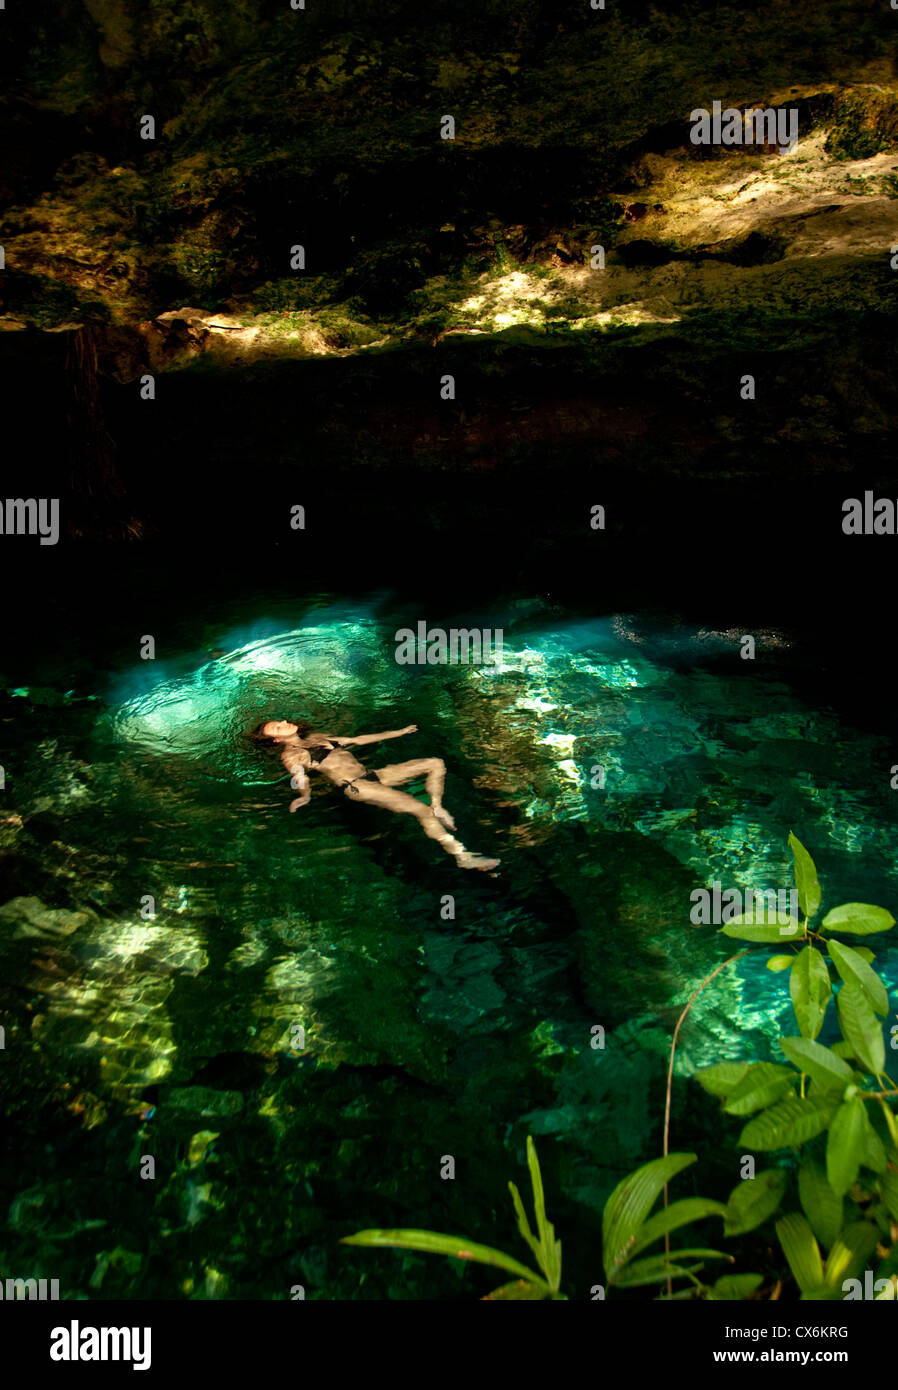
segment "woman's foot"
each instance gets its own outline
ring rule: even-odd
[[[468,851],[464,851],[456,856],[456,861],[461,868],[485,871],[495,869],[501,861],[497,859],[491,859]]]
[[[451,830],[456,830],[456,825],[454,819],[442,806],[432,806],[431,807],[433,813],[437,820],[447,828]]]

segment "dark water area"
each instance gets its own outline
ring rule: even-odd
[[[621,1176],[659,1151],[670,1033],[687,998],[732,946],[713,929],[690,924],[691,891],[714,883],[762,890],[791,886],[790,829],[815,853],[827,905],[852,899],[895,907],[898,822],[890,777],[898,736],[882,655],[881,606],[860,604],[803,553],[800,533],[724,548],[740,578],[723,599],[699,535],[668,570],[627,558],[621,540],[601,564],[541,543],[499,513],[463,499],[478,545],[414,526],[414,496],[375,500],[365,524],[342,525],[332,544],[244,535],[237,495],[228,529],[221,491],[193,542],[188,523],[140,549],[20,546],[22,601],[11,606],[1,672],[0,761],[4,765],[2,1011],[8,1021],[2,1107],[9,1137],[0,1157],[7,1267],[60,1278],[70,1298],[283,1298],[299,1282],[309,1298],[468,1298],[494,1286],[490,1271],[422,1256],[341,1248],[337,1238],[364,1227],[421,1226],[508,1246],[514,1237],[506,1180],[520,1181],[526,1134],[535,1135],[573,1298],[597,1283],[601,1206]],[[246,742],[245,731],[262,717],[302,717],[339,735],[418,725],[415,735],[373,748],[365,764],[436,755],[447,762],[446,803],[467,846],[502,860],[496,874],[463,873],[407,818],[352,804],[323,781],[295,816],[279,762]],[[697,1067],[725,1058],[772,1059],[791,1006],[763,950],[726,968],[694,1007],[681,1036],[672,1118],[673,1145],[702,1155],[695,1191],[729,1191],[733,1154],[721,1139],[718,1106],[687,1079]],[[502,660],[494,666],[397,664],[395,632],[419,623],[503,630]],[[895,991],[898,951],[877,940],[877,967]],[[133,1181],[143,1155],[156,1158],[156,1181]],[[755,634],[756,660],[739,658],[743,634]],[[443,1156],[455,1157],[457,1181],[440,1180]],[[156,638],[155,661],[139,659],[145,635]]]

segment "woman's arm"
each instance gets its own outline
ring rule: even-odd
[[[311,765],[311,760],[308,751],[303,749],[286,748],[281,756],[281,760],[291,775],[291,785],[303,794],[299,797],[294,799],[289,806],[290,812],[295,812],[298,808],[307,804],[311,798],[308,788],[309,784],[305,774],[305,768]]]
[[[303,794],[299,797],[294,799],[289,806],[289,811],[292,813],[309,802],[311,798],[308,788],[309,783],[302,766],[297,764],[291,778],[291,783]]]
[[[330,742],[342,747],[359,746],[389,739],[400,737],[417,731],[417,725],[410,725],[400,730],[373,734],[345,737],[328,736]]]

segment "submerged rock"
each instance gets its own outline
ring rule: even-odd
[[[66,937],[87,925],[96,915],[87,910],[72,911],[67,909],[50,909],[36,897],[17,897],[0,907],[0,922],[13,926],[12,939],[47,936],[54,937]]]

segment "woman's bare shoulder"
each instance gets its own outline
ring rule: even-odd
[[[281,753],[281,761],[291,771],[297,767],[309,767],[311,762],[310,756],[306,747],[297,747],[285,747]]]

